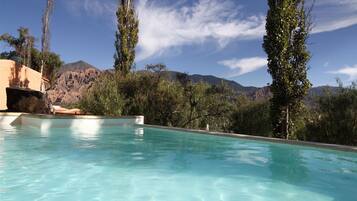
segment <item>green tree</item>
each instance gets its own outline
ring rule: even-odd
[[[41,67],[43,67],[42,72],[43,70],[43,76],[49,79],[51,86],[55,80],[55,76],[57,72],[63,64],[63,62],[58,54],[51,52],[45,52],[43,53],[38,50],[34,48],[33,47],[31,58],[32,56],[31,68],[35,70],[40,72],[41,71]]]
[[[340,86],[340,89],[338,93],[328,93],[325,95],[318,98],[318,102],[317,107],[312,110],[312,115],[308,122],[304,133],[306,134],[306,140],[313,141],[328,143],[340,144],[356,146],[357,144],[357,87],[355,83],[351,87],[347,88]]]
[[[238,103],[238,107],[233,114],[232,121],[232,130],[237,133],[241,134],[254,135],[270,137],[272,129],[271,125],[271,121],[269,113],[269,101],[266,100],[262,101],[252,101],[246,98],[242,98]]]
[[[31,67],[31,51],[33,48],[35,39],[34,37],[30,35],[28,28],[20,27],[18,30],[19,35],[17,38],[7,33],[4,34],[0,36],[0,41],[2,41],[6,43],[15,50],[12,51],[3,53],[2,52],[2,56],[4,59],[8,55],[8,59],[12,59],[20,63],[29,67]]]
[[[289,138],[293,135],[294,129],[294,121],[299,115],[302,105],[302,101],[311,85],[307,77],[307,63],[310,58],[310,53],[308,52],[306,43],[309,33],[310,26],[309,17],[309,13],[305,9],[304,0],[268,0],[269,10],[267,15],[266,30],[263,46],[268,56],[268,71],[272,77],[271,90],[273,94],[271,101],[271,114],[274,137]]]
[[[0,53],[0,59],[7,59],[11,60],[18,61],[19,58],[18,57],[16,52],[14,51],[10,51],[8,52],[4,52]]]
[[[43,73],[43,76],[49,79],[51,84],[53,82],[57,71],[63,64],[62,60],[58,54],[48,51],[48,45],[47,43],[47,48],[40,51],[38,49],[34,48],[34,44],[35,38],[29,34],[29,29],[21,27],[18,29],[19,35],[17,38],[8,34],[4,34],[0,36],[0,40],[10,44],[8,45],[14,49],[8,52],[4,52],[0,53],[0,59],[9,59],[25,65],[35,70]]]
[[[114,74],[105,73],[95,81],[93,87],[88,90],[84,95],[82,99],[79,104],[79,107],[84,111],[88,113],[97,115],[118,116],[123,115],[123,111],[125,102],[123,98],[122,94],[119,90],[118,83]]]
[[[206,128],[207,123],[212,130],[221,131],[228,131],[230,127],[230,117],[233,110],[233,104],[236,98],[233,92],[226,84],[222,83],[218,85],[210,85],[204,82],[194,83],[190,80],[186,74],[178,74],[178,80],[183,88],[183,103],[184,105],[182,113],[182,117],[179,123],[178,127],[195,128]]]
[[[125,75],[127,75],[133,67],[135,58],[135,48],[138,42],[138,34],[139,28],[138,30],[139,23],[137,15],[135,11],[133,3],[129,0],[121,0],[119,3],[118,9],[116,13],[117,19],[117,26],[115,46],[116,51],[114,57],[115,61],[114,64],[114,68]]]
[[[211,86],[205,83],[196,83],[189,82],[183,84],[174,80],[170,80],[165,70],[167,68],[161,64],[155,65],[147,65],[146,71],[137,72],[133,72],[126,75],[119,73],[113,73],[99,78],[85,96],[81,102],[80,106],[83,110],[93,114],[116,115],[144,115],[146,123],[167,126],[194,128],[205,128],[208,123],[212,130],[223,131],[227,131],[230,127],[230,117],[234,101],[234,95],[225,85]],[[109,100],[114,100],[113,105]]]

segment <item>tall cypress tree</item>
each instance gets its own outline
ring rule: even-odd
[[[114,66],[117,72],[119,71],[125,75],[129,73],[134,63],[135,57],[135,48],[138,42],[138,30],[139,22],[133,5],[130,0],[120,0],[117,12],[116,11],[117,20],[118,24],[117,25],[116,39],[115,44],[116,52],[114,56],[115,61]]]
[[[294,128],[294,121],[301,112],[303,98],[306,96],[307,92],[311,85],[307,77],[307,63],[311,57],[306,44],[309,33],[310,24],[309,19],[309,13],[305,9],[304,0],[268,0],[269,7],[266,24],[266,34],[264,37],[263,47],[268,56],[268,71],[272,77],[271,90],[273,94],[271,101],[271,113],[274,137],[288,138],[293,134]]]

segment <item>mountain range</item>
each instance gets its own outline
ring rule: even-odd
[[[56,76],[56,80],[53,86],[48,92],[48,97],[53,104],[62,105],[72,104],[79,101],[87,89],[91,87],[97,77],[102,73],[109,70],[100,70],[84,61],[77,61],[77,62],[65,64],[59,70]],[[216,85],[222,82],[226,84],[238,94],[244,94],[254,100],[266,99],[272,96],[268,87],[262,87],[244,86],[234,81],[221,78],[210,75],[191,74],[187,77],[193,82],[205,82],[209,84]],[[326,90],[337,91],[337,87],[322,86],[311,88],[309,92],[309,98],[322,95]],[[166,71],[171,79],[176,79],[177,74],[182,72],[170,71]]]

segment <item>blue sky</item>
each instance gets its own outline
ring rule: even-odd
[[[192,74],[211,74],[216,76],[234,80],[244,85],[263,86],[272,81],[266,70],[266,56],[262,48],[262,38],[265,32],[264,28],[267,5],[266,0],[135,0],[140,22],[140,39],[137,49],[136,68],[141,69],[148,63],[164,63],[172,70],[186,72]],[[60,54],[65,63],[83,60],[101,69],[109,68],[113,65],[115,21],[115,13],[117,0],[55,0],[55,8],[53,17],[51,21],[51,50]],[[309,64],[309,77],[314,86],[327,85],[337,85],[335,80],[338,76],[344,83],[348,84],[357,79],[357,0],[316,0],[313,11],[314,27],[309,42],[309,48],[312,54],[312,58]],[[45,4],[45,0],[1,0],[0,13],[0,33],[8,33],[15,34],[18,27],[22,26],[30,28],[32,34],[38,38],[37,43],[38,48],[41,28],[41,17]],[[0,52],[9,48],[4,43],[0,43]]]

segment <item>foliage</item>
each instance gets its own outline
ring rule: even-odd
[[[212,130],[220,130],[227,131],[230,127],[230,118],[234,105],[235,97],[233,91],[230,89],[223,82],[219,85],[210,85],[201,82],[194,84],[190,81],[186,82],[182,82],[182,78],[180,78],[181,84],[183,88],[183,93],[185,105],[185,109],[183,113],[182,122],[181,121],[179,127],[198,128],[204,128],[208,124]]]
[[[0,53],[0,59],[6,59],[15,61],[19,61],[22,59],[18,57],[18,54],[14,51],[10,51],[8,52],[4,52]]]
[[[302,101],[311,85],[307,77],[307,63],[310,58],[310,54],[307,49],[306,42],[309,32],[310,25],[309,18],[309,13],[305,11],[304,0],[282,0],[282,1],[268,0],[269,10],[267,15],[266,30],[263,46],[268,56],[268,71],[271,75],[273,80],[271,87],[273,97],[271,100],[271,112],[273,131],[274,137],[289,138],[296,128],[294,124],[295,118],[301,113]]]
[[[115,61],[114,64],[114,68],[119,71],[125,75],[129,73],[133,66],[135,58],[135,48],[138,42],[138,30],[139,22],[133,5],[130,0],[121,0],[116,13],[118,25],[117,26],[118,30],[116,32],[116,39],[115,44],[116,52],[114,56]]]
[[[98,79],[97,79],[92,88],[89,89],[79,104],[79,107],[84,111],[92,114],[101,115],[115,116],[119,116],[123,114],[124,100],[121,94],[118,90],[117,83],[113,74],[104,74]]]
[[[13,60],[21,64],[23,64],[37,71],[41,71],[42,61],[43,59],[44,63],[43,76],[49,79],[51,84],[53,83],[55,75],[57,71],[63,64],[59,55],[52,52],[41,52],[37,49],[33,47],[34,37],[30,35],[27,28],[20,27],[18,30],[19,32],[19,37],[17,38],[8,34],[4,34],[0,36],[0,41],[3,41],[7,43],[14,49],[13,51],[5,52],[0,53],[0,59],[8,59]]]
[[[271,123],[270,115],[269,111],[270,107],[269,101],[251,101],[246,98],[239,102],[237,110],[233,113],[232,120],[232,130],[236,133],[251,135],[265,136],[270,137],[272,130],[270,121]]]
[[[2,58],[4,58],[8,57],[12,59],[21,64],[26,65],[30,67],[31,65],[31,50],[33,49],[35,38],[31,36],[28,29],[21,26],[18,30],[19,35],[17,38],[7,33],[0,35],[0,42],[2,41],[6,43],[11,47],[14,48],[14,51],[2,53]]]
[[[97,80],[93,86],[84,97],[80,104],[80,108],[87,112],[95,114],[108,115],[114,116],[121,115],[144,115],[146,123],[170,126],[192,128],[205,128],[207,124],[211,125],[211,129],[227,131],[230,127],[230,116],[233,106],[233,96],[225,85],[213,86],[203,83],[194,84],[190,82],[185,84],[175,81],[169,81],[165,76],[165,65],[147,65],[147,72],[131,73],[124,75],[118,72],[103,76]]]
[[[38,50],[34,48],[32,50],[32,69],[39,71],[42,64],[42,60],[44,61],[43,64],[43,76],[49,79],[51,84],[52,85],[55,79],[55,76],[57,72],[63,64],[63,62],[58,54],[51,52],[45,52],[43,53]]]
[[[357,146],[357,89],[356,85],[353,85],[349,88],[345,88],[341,87],[339,93],[335,94],[328,94],[319,98],[318,102],[318,106],[313,110],[312,109],[312,114],[306,126],[305,132],[306,136],[306,140],[313,141],[339,144],[352,145]]]
[[[114,116],[127,115],[145,115],[145,123],[158,125],[200,129],[204,129],[208,123],[210,130],[241,133],[251,135],[272,136],[270,109],[270,104],[268,100],[260,101],[254,101],[243,95],[234,94],[225,84],[215,85],[209,85],[205,83],[192,83],[185,74],[179,74],[177,80],[171,80],[166,77],[165,66],[161,65],[148,65],[146,71],[136,72],[125,75],[118,72],[114,73],[106,73],[99,77],[80,102],[79,107],[86,112],[94,114]],[[353,145],[357,145],[357,90],[355,86],[350,88],[341,88],[340,92],[321,97],[312,109],[308,107],[302,107],[299,117],[294,118],[295,130],[294,134],[289,139],[308,140],[320,142],[335,143]]]

